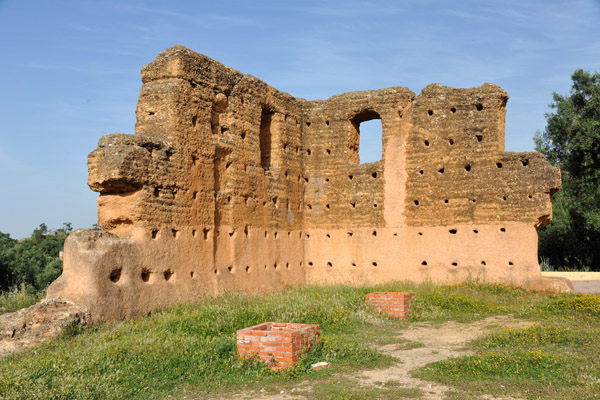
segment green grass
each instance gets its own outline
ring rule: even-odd
[[[0,397],[12,399],[112,398],[161,398],[173,391],[191,388],[208,394],[247,386],[298,379],[311,374],[320,375],[368,366],[372,367],[388,365],[392,362],[391,358],[381,354],[366,343],[352,339],[352,332],[374,329],[380,318],[370,313],[364,304],[364,289],[338,287],[304,287],[269,295],[232,294],[206,299],[196,304],[177,306],[137,319],[94,327],[74,336],[68,335],[36,349],[3,360],[0,366]],[[281,374],[274,373],[258,361],[239,361],[235,352],[235,330],[269,320],[320,324],[323,334],[322,343],[295,368]],[[328,360],[334,367],[323,373],[313,372],[309,369],[310,363]]]
[[[31,286],[23,284],[13,288],[0,294],[0,314],[11,312],[28,307],[36,303],[44,297],[45,297],[45,291],[37,291]]]
[[[568,313],[575,312],[581,314],[597,317],[600,317],[600,296],[596,295],[584,295],[580,296],[553,296],[547,307],[550,312],[559,313]]]
[[[476,351],[474,355],[445,360],[425,366],[415,372],[415,376],[425,379],[433,380],[456,387],[460,393],[471,396],[487,394],[533,399],[600,399],[600,351],[600,319],[597,314],[600,296],[584,295],[564,295],[547,297],[538,295],[531,298],[530,304],[523,304],[520,311],[539,322],[527,328],[502,330],[473,341],[469,346]]]
[[[469,344],[477,352],[471,356],[442,361],[425,367],[415,373],[421,377],[442,382],[453,387],[466,398],[475,398],[482,393],[529,398],[555,399],[588,399],[600,392],[600,324],[598,316],[598,296],[546,296],[524,290],[497,285],[460,284],[451,286],[417,285],[407,283],[394,283],[375,287],[349,287],[339,286],[294,288],[268,295],[229,294],[200,301],[196,304],[176,306],[128,321],[98,325],[81,331],[71,330],[52,342],[2,360],[0,364],[0,398],[27,399],[149,399],[181,396],[184,392],[200,398],[230,392],[264,389],[268,392],[288,391],[301,380],[312,380],[313,390],[306,395],[312,398],[352,399],[375,398],[419,398],[419,391],[400,387],[392,381],[373,387],[363,387],[347,379],[340,380],[340,374],[362,369],[384,367],[398,361],[377,351],[374,346],[396,343],[405,350],[420,347],[420,343],[406,341],[399,337],[403,329],[415,324],[454,321],[468,322],[499,314],[510,314],[538,322],[530,328],[492,333]],[[267,321],[299,322],[321,324],[323,341],[294,368],[282,373],[275,373],[256,360],[238,360],[235,351],[235,330]],[[364,304],[364,295],[373,291],[412,291],[417,293],[409,321],[397,321],[374,313]],[[326,360],[332,365],[327,370],[311,371],[310,364]]]

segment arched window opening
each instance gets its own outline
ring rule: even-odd
[[[261,157],[261,165],[265,170],[270,168],[271,164],[271,154],[272,140],[271,127],[273,112],[267,108],[263,108],[261,115],[261,119],[259,135],[259,142]]]
[[[351,121],[351,131],[349,145],[351,151],[350,155],[351,159],[350,161],[363,164],[379,161],[382,157],[382,125],[381,118],[377,112],[370,110],[357,114]]]

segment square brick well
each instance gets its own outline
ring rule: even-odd
[[[365,295],[366,302],[376,310],[382,313],[384,313],[393,318],[397,318],[404,319],[408,317],[411,299],[414,298],[414,293],[406,292],[375,292]]]
[[[256,357],[271,366],[273,369],[280,370],[293,366],[299,359],[303,352],[309,350],[314,342],[318,342],[320,338],[320,325],[291,323],[266,322],[261,324],[257,325],[237,331],[237,349],[239,357]],[[273,358],[276,362],[272,365],[270,365]]]

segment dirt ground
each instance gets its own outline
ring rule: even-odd
[[[398,344],[393,344],[380,347],[380,351],[402,360],[404,363],[385,369],[361,372],[357,376],[364,385],[372,384],[392,379],[400,382],[406,387],[420,389],[423,394],[422,399],[432,400],[445,399],[445,394],[450,388],[433,382],[425,381],[411,377],[409,372],[424,365],[448,358],[466,355],[472,353],[464,349],[466,344],[470,341],[489,332],[493,329],[518,328],[529,326],[531,322],[515,320],[508,316],[495,316],[483,320],[467,324],[450,321],[438,326],[430,326],[426,325],[412,327],[402,332],[401,337],[406,340],[422,343],[426,346],[420,348],[404,350],[398,350]]]
[[[436,383],[411,377],[410,372],[424,365],[444,359],[471,354],[465,347],[468,342],[478,337],[498,329],[527,327],[533,323],[515,319],[510,316],[494,316],[482,320],[470,323],[458,323],[452,321],[437,325],[425,323],[416,324],[405,330],[399,332],[398,343],[388,344],[378,347],[379,351],[397,358],[403,362],[387,368],[358,372],[354,374],[342,375],[337,376],[339,381],[348,380],[356,381],[363,386],[381,387],[376,384],[392,380],[399,382],[399,387],[421,389],[423,400],[441,400],[446,398],[446,394],[451,388]],[[303,400],[308,398],[302,393],[310,393],[311,383],[304,382],[295,388],[287,389],[281,393],[273,395],[268,395],[260,391],[242,392],[230,397],[219,397],[218,400],[241,399],[284,400]],[[513,398],[498,398],[487,395],[487,400],[520,400]],[[422,343],[422,347],[411,348],[405,344],[410,342]],[[196,397],[187,397],[188,400]]]

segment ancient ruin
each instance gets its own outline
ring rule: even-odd
[[[499,87],[489,83],[473,89],[455,89],[436,84],[429,85],[417,96],[407,88],[397,87],[336,95],[327,100],[308,101],[277,90],[259,80],[178,45],[163,52],[143,69],[135,135],[115,134],[101,137],[97,149],[89,155],[89,186],[98,193],[98,222],[103,231],[78,230],[66,242],[63,275],[49,287],[48,297],[63,297],[89,309],[93,319],[125,318],[157,308],[227,291],[271,290],[292,285],[336,283],[359,284],[401,280],[441,282],[495,282],[553,291],[569,290],[568,282],[541,277],[537,256],[537,230],[551,220],[551,196],[560,186],[560,173],[537,152],[515,153],[504,152],[505,106],[509,96]],[[380,162],[361,163],[359,157],[360,123],[373,119],[381,119],[383,151]]]

